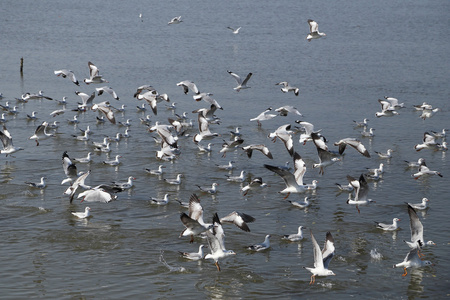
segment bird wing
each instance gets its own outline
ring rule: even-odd
[[[227,71],[236,81],[238,85],[241,85],[241,80],[240,76],[235,73],[231,72],[232,71]]]
[[[246,85],[247,83],[250,79],[252,75],[252,73],[248,73],[246,77],[242,83],[242,85]]]
[[[293,174],[287,170],[279,168],[280,167],[268,165],[264,164],[264,168],[265,167],[271,171],[276,173],[277,174],[283,179],[287,187],[291,186],[295,186],[298,185],[294,176],[294,174]]]
[[[306,165],[302,158],[301,157],[296,151],[293,156],[294,162],[294,178],[298,185],[302,185],[304,184],[303,181],[304,174],[306,173]]]
[[[419,246],[423,246],[424,242],[423,235],[423,226],[420,220],[417,215],[417,214],[413,207],[411,207],[408,203],[408,212],[410,219],[411,240],[412,244],[418,242]]]
[[[234,224],[241,229],[247,232],[251,232],[246,222],[252,222],[256,220],[252,216],[234,211],[228,215],[220,219],[220,222],[225,222]]]
[[[318,23],[311,19],[307,19],[309,20],[307,21],[309,25],[310,29],[310,33],[317,32],[318,30]]]
[[[311,239],[313,244],[314,260],[314,267],[323,269],[324,267],[322,252],[312,232],[313,231],[310,231]]]
[[[329,264],[334,255],[335,248],[334,244],[334,240],[330,232],[327,232],[324,247],[322,251],[323,262],[324,268],[328,269]]]

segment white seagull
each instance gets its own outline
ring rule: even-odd
[[[224,217],[220,218],[220,222],[223,223],[230,223],[235,225],[242,230],[250,233],[250,229],[247,224],[248,223],[254,222],[256,219],[253,217],[247,214],[235,211]]]
[[[40,182],[36,183],[32,182],[24,182],[27,184],[31,187],[40,189],[44,189],[46,187],[46,183],[45,182],[46,177],[41,177]]]
[[[411,207],[408,203],[404,202],[407,204],[408,208],[408,212],[410,220],[411,242],[407,241],[403,241],[412,249],[417,249],[419,250],[418,255],[421,256],[420,251],[421,248],[426,245],[435,245],[434,241],[429,241],[425,242],[423,235],[423,226],[416,212],[413,207]]]
[[[427,209],[429,200],[428,198],[424,197],[420,203],[409,203],[407,204],[415,209],[419,210],[423,210]]]
[[[308,270],[312,273],[311,277],[310,284],[315,284],[315,276],[325,276],[336,275],[333,271],[329,270],[329,265],[334,255],[335,248],[334,244],[334,240],[330,232],[327,232],[326,237],[325,243],[322,252],[311,230],[310,231],[312,243],[313,243],[314,263],[314,268],[310,267],[303,267]]]
[[[377,222],[375,221],[377,229],[378,228],[387,231],[394,231],[398,229],[398,223],[396,223],[402,219],[397,218],[393,218],[393,222],[392,224],[388,224]]]
[[[233,34],[238,34],[240,29],[241,29],[241,27],[235,28],[237,29],[230,27],[228,27],[226,28],[231,30]]]
[[[310,206],[311,204],[308,197],[305,197],[303,201],[303,202],[294,201],[288,200],[288,202],[290,202],[293,206],[303,209]]]
[[[290,86],[288,82],[284,81],[282,82],[277,83],[274,85],[282,85],[281,91],[284,93],[287,93],[291,91],[294,92],[295,96],[298,96],[299,94],[299,88],[292,86]]]
[[[111,95],[115,100],[119,100],[119,98],[116,93],[112,88],[107,86],[102,86],[104,87],[96,88],[97,94],[99,96],[103,94],[103,92],[105,92]]]
[[[82,219],[89,218],[91,216],[90,211],[91,210],[90,207],[85,207],[85,211],[83,212],[71,212],[72,214],[73,215],[77,217],[78,218]]]
[[[283,235],[282,239],[287,240],[294,242],[303,240],[303,234],[302,230],[306,228],[307,227],[301,226],[298,227],[298,232],[294,234],[284,235]]]
[[[178,24],[184,21],[181,20],[181,16],[177,16],[179,17],[175,17],[171,19],[168,23],[168,25],[174,24]]]
[[[230,256],[237,254],[232,250],[227,250],[225,247],[225,235],[219,218],[216,212],[213,217],[213,223],[212,227],[208,230],[206,232],[207,237],[209,246],[211,253],[206,255],[204,259],[213,259],[218,271],[220,271],[219,259],[226,258]]]
[[[62,70],[55,70],[54,73],[55,75],[60,76],[64,78],[68,77],[73,83],[79,86],[79,83],[74,74],[73,71],[65,69],[60,69]]]
[[[303,181],[303,177],[306,172],[306,165],[300,155],[296,151],[293,156],[294,166],[294,173],[292,173],[288,170],[275,166],[264,164],[264,167],[277,174],[282,178],[285,183],[286,188],[278,193],[285,193],[287,194],[285,198],[289,197],[290,193],[301,193],[307,190],[307,186],[304,185]]]
[[[364,156],[370,158],[370,155],[368,151],[365,147],[358,139],[352,138],[344,138],[346,139],[342,139],[339,141],[334,143],[335,146],[339,146],[339,154],[343,154],[345,150],[347,145],[351,146]]]
[[[411,249],[404,259],[403,262],[393,265],[393,268],[397,268],[401,267],[404,269],[404,273],[402,275],[403,277],[407,275],[407,268],[416,268],[434,265],[429,261],[423,261],[419,258],[418,253],[418,249]]]
[[[347,204],[351,204],[355,205],[358,212],[359,214],[360,212],[359,205],[365,205],[375,201],[371,200],[373,199],[368,199],[369,186],[363,174],[361,174],[358,180],[348,175],[347,178],[350,184],[355,192],[354,197],[354,199],[351,199],[351,195],[349,195],[349,199],[347,200]]]
[[[252,75],[252,73],[248,73],[245,79],[242,81],[240,76],[235,73],[231,72],[232,71],[227,71],[236,81],[237,82],[237,86],[233,89],[236,90],[238,92],[242,89],[244,89],[251,88],[247,86],[247,82],[248,82]]]
[[[439,177],[443,177],[443,176],[440,172],[432,170],[429,169],[426,165],[425,161],[423,160],[421,165],[420,166],[419,165],[418,172],[411,175],[413,178],[417,180],[419,178],[425,175],[429,176],[430,175],[438,175]]]
[[[318,27],[318,23],[311,19],[308,19],[309,29],[310,27],[310,32],[307,36],[306,38],[308,41],[309,42],[313,39],[317,39],[321,37],[326,36],[326,34],[324,33],[319,32]]]
[[[246,247],[248,250],[257,251],[262,251],[267,249],[270,248],[270,239],[271,235],[266,235],[265,238],[264,242],[258,244],[254,244]]]
[[[181,183],[181,177],[184,177],[183,174],[177,174],[177,177],[174,179],[164,179],[165,182],[169,184],[176,185],[180,185]]]
[[[89,70],[89,74],[90,74],[89,78],[85,78],[84,81],[87,85],[92,84],[90,83],[94,84],[107,83],[108,81],[104,79],[103,79],[101,75],[99,75],[99,70],[93,63],[89,61],[88,64]]]
[[[277,116],[278,115],[272,114],[268,114],[272,109],[272,107],[268,107],[264,112],[260,113],[257,117],[250,119],[250,121],[257,121],[258,126],[260,127],[261,125],[261,121],[264,121],[269,120]]]
[[[55,137],[55,135],[50,133],[47,133],[48,123],[44,121],[43,123],[36,128],[34,135],[33,135],[28,139],[35,140],[36,142],[36,146],[39,146],[39,140],[43,140],[48,138],[51,137]]]
[[[161,205],[167,205],[169,202],[169,194],[165,194],[163,198],[157,198],[151,197],[150,199],[152,204]]]
[[[24,149],[20,147],[15,147],[13,144],[12,137],[11,135],[4,124],[3,125],[3,130],[0,130],[0,139],[4,148],[0,150],[1,155],[2,154],[6,154],[6,156],[10,155],[16,152]]]
[[[200,251],[191,253],[187,252],[183,252],[179,251],[179,252],[182,256],[182,257],[190,260],[194,260],[194,261],[203,259],[204,255],[203,254],[203,249],[205,246],[206,245],[201,245],[199,246],[199,250]]]
[[[214,226],[211,224],[205,224],[203,218],[203,209],[200,203],[200,199],[198,198],[196,194],[192,194],[189,201],[189,216],[185,212],[181,213],[180,218],[185,227],[185,229],[181,232],[179,237],[186,236],[191,236],[190,243],[192,243],[194,239],[194,235],[197,235],[206,231]]]

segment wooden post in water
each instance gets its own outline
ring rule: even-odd
[[[23,76],[23,56],[20,60],[20,74],[22,78]]]

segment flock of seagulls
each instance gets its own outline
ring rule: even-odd
[[[338,162],[344,163],[343,156],[348,145],[360,154],[349,153],[345,155],[361,155],[368,159],[372,157],[362,141],[353,137],[345,137],[332,144],[338,149],[332,150],[322,130],[315,130],[312,123],[298,119],[296,128],[290,124],[283,124],[267,137],[274,141],[281,140],[286,148],[287,165],[260,164],[266,169],[278,175],[285,184],[285,188],[279,191],[291,205],[304,210],[312,204],[306,195],[303,202],[287,199],[292,194],[306,194],[317,190],[319,180],[315,179],[309,184],[304,181],[304,175],[317,167],[319,176],[325,176],[325,169]],[[116,122],[116,113],[125,111],[125,104],[119,109],[113,107],[108,100],[100,102],[96,100],[101,96],[120,101],[119,97],[112,87],[102,86],[89,94],[75,91],[82,101],[72,110],[54,110],[50,117],[58,117],[69,111],[74,111],[78,114],[91,114],[100,122],[109,121],[111,126],[126,127],[125,133],[117,133],[116,137],[105,137],[102,142],[91,142],[92,132],[89,127],[80,135],[73,135],[77,141],[88,143],[93,147],[84,157],[71,159],[67,151],[62,154],[62,163],[65,177],[62,184],[71,184],[64,192],[71,204],[75,197],[82,202],[93,202],[108,203],[119,198],[122,191],[133,188],[135,177],[129,176],[127,181],[106,183],[92,187],[85,184],[86,178],[94,171],[78,172],[75,163],[91,165],[93,151],[109,154],[101,163],[116,167],[122,163],[120,154],[114,154],[114,159],[109,159],[112,142],[119,143],[122,138],[131,138],[129,131],[133,123],[131,119],[121,122]],[[147,174],[159,176],[161,181],[170,185],[181,185],[185,175],[180,173],[174,178],[164,177],[164,163],[182,158],[183,144],[187,141],[194,143],[200,152],[211,153],[213,144],[204,142],[219,137],[220,133],[211,131],[212,126],[220,126],[220,118],[216,114],[225,110],[210,93],[203,93],[192,80],[184,80],[176,83],[185,95],[192,95],[195,102],[208,104],[192,112],[197,115],[197,130],[189,118],[179,115],[169,118],[167,122],[154,121],[148,116],[142,123],[146,130],[157,135],[155,139],[161,147],[154,155],[162,162],[156,169],[145,168]],[[181,256],[189,260],[213,259],[218,271],[222,270],[218,261],[239,253],[226,248],[223,224],[232,223],[245,232],[251,231],[247,223],[256,222],[255,218],[246,213],[235,211],[221,218],[216,211],[209,223],[205,220],[200,198],[193,192],[188,204],[179,202],[182,207],[188,207],[188,211],[180,214],[180,227],[184,227],[179,238],[190,237],[190,244],[204,236],[208,245],[199,244],[198,252],[180,252]],[[425,210],[429,200],[424,197],[422,203],[414,204],[406,203],[410,219],[411,241],[406,242],[411,249],[403,261],[393,266],[405,268],[403,276],[407,274],[406,269],[431,265],[430,261],[423,261],[420,257],[422,247],[431,244],[423,241],[423,227],[414,209]],[[376,202],[368,198],[369,190],[368,180],[379,180],[384,172],[384,164],[380,163],[379,167],[355,178],[347,174],[348,185],[336,184],[341,192],[348,192],[347,204],[354,205],[360,215],[360,206]],[[223,139],[222,148],[217,152],[225,158],[228,153],[242,152],[249,159],[273,159],[273,155],[263,139],[259,144],[246,144],[245,131],[237,126],[235,131],[230,132],[230,140]],[[336,274],[328,268],[335,253],[335,243],[331,231],[326,233],[324,246],[321,250],[311,230],[310,232],[315,266],[304,268],[312,273],[310,283],[314,283],[317,278]],[[260,176],[248,178],[245,170],[240,170],[240,175],[233,177],[234,161],[230,161],[227,165],[217,165],[218,169],[231,171],[223,180],[245,184],[239,190],[245,197],[250,191],[270,187]],[[158,115],[157,104],[163,101],[171,102],[166,93],[160,94],[152,85],[142,85],[135,90],[134,98],[150,106],[154,116]],[[3,111],[0,137],[3,147],[0,153],[11,156],[24,148],[14,146],[12,136],[6,127],[7,121],[6,113],[16,115],[17,107],[11,108],[7,104],[1,106]],[[447,151],[445,139],[447,130],[443,128],[442,132],[425,131],[422,143],[412,147],[416,150]],[[294,106],[286,105],[276,109],[269,107],[248,122],[256,121],[258,128],[265,121],[290,115],[304,117]],[[407,107],[392,96],[378,100],[382,112],[374,112],[377,118],[399,116],[398,110]],[[43,121],[29,138],[36,141],[36,146],[56,136],[57,128],[52,128],[49,122]],[[97,66],[88,61],[88,76],[81,82],[87,85],[109,83],[101,75]],[[417,163],[408,163],[408,167],[417,168],[417,172],[411,175],[415,179],[432,175],[444,176],[438,171],[430,170],[422,157]],[[300,147],[308,142],[314,144],[317,151],[316,162],[308,168],[300,153]],[[235,80],[237,85],[232,89],[237,92],[249,89],[248,83],[252,77],[251,71],[243,79],[236,73],[227,71]],[[361,122],[353,121],[356,127],[365,129],[360,134],[365,140],[374,138],[374,127],[366,131],[370,120],[366,118]],[[317,22],[308,19],[310,31],[306,38],[309,42],[327,35],[319,31]],[[425,103],[414,108],[423,114],[419,117],[425,120],[433,116],[439,109]],[[244,247],[248,251],[260,252],[269,249],[271,235],[267,234],[263,242]],[[196,185],[198,193],[213,195],[219,192],[219,182],[212,182],[209,186]],[[68,69],[54,70],[54,75],[69,79],[75,86],[81,86],[74,73]],[[54,100],[40,92],[36,94],[26,93],[16,100],[25,103],[32,100]],[[398,230],[400,218],[394,217],[391,225],[375,221],[375,227],[384,231]],[[283,239],[292,242],[303,242],[303,226],[298,226],[298,233],[283,235]],[[280,86],[283,93],[291,92],[299,97],[300,89],[284,81],[274,84]],[[149,203],[168,206],[170,193],[166,193],[163,198],[149,198]],[[42,176],[39,182],[24,182],[32,188],[46,189],[46,177]],[[84,212],[71,212],[75,218],[85,219],[91,217],[90,208],[86,206]],[[393,149],[388,149],[386,153],[374,151],[380,158],[388,160],[393,157]],[[75,114],[67,123],[76,126],[82,125]],[[170,20],[169,25],[183,23],[180,16]],[[38,120],[37,111],[28,116],[30,122]],[[241,27],[236,29],[228,27],[234,34],[238,34]],[[138,105],[138,112],[145,110],[144,105]],[[177,105],[171,104],[170,110],[175,111]],[[65,99],[59,105],[68,105]],[[298,144],[294,137],[299,134]],[[293,165],[292,171],[288,163]]]

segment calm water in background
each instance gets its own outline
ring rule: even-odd
[[[45,298],[204,297],[218,298],[297,297],[328,297],[411,298],[447,296],[450,277],[447,246],[449,242],[447,207],[449,188],[448,158],[445,153],[424,150],[416,154],[412,146],[420,142],[425,131],[449,128],[449,1],[378,1],[368,4],[352,1],[329,2],[287,1],[79,1],[75,2],[41,1],[3,1],[1,21],[0,91],[12,105],[22,93],[42,91],[56,99],[68,96],[67,109],[73,108],[79,100],[74,91],[90,93],[98,86],[82,84],[78,87],[54,75],[53,70],[68,68],[74,71],[80,81],[88,75],[87,61],[94,62],[122,100],[113,103],[109,95],[97,97],[96,102],[108,100],[115,106],[127,104],[127,111],[115,117],[120,121],[133,119],[132,137],[114,145],[111,155],[122,154],[122,164],[117,168],[104,166],[105,154],[95,155],[91,166],[78,164],[79,171],[92,170],[88,183],[93,185],[136,176],[133,190],[119,194],[118,200],[109,204],[89,203],[94,217],[86,222],[74,219],[70,211],[82,211],[86,204],[76,201],[71,205],[63,195],[61,156],[66,149],[71,157],[83,157],[93,148],[88,143],[74,141],[71,135],[80,133],[77,128],[66,123],[76,113],[70,112],[52,119],[48,114],[59,107],[55,102],[44,100],[18,105],[21,112],[6,123],[16,145],[26,148],[13,157],[1,157],[0,198],[1,270],[0,289],[5,298],[40,297]],[[368,116],[377,136],[362,140],[373,156],[369,160],[349,148],[342,163],[329,167],[323,177],[311,165],[318,160],[315,147],[311,144],[294,146],[307,163],[306,181],[319,180],[319,190],[309,195],[313,205],[305,211],[293,208],[277,192],[284,188],[282,179],[263,168],[264,163],[280,165],[291,159],[281,143],[272,144],[266,135],[281,125],[294,122],[295,116],[273,118],[260,128],[248,120],[270,106],[295,105],[332,143],[343,137],[360,137],[352,122]],[[211,128],[223,136],[214,140],[214,151],[210,156],[199,154],[190,137],[180,139],[181,157],[172,163],[166,163],[164,178],[174,177],[179,171],[186,176],[180,187],[170,186],[144,172],[144,167],[156,168],[159,163],[153,155],[158,148],[138,118],[143,116],[134,109],[140,103],[131,96],[139,85],[150,84],[178,104],[177,113],[187,111],[196,123],[192,110],[206,106],[206,102],[195,102],[175,84],[186,79],[196,82],[201,91],[211,92],[225,109],[217,113],[223,124]],[[179,219],[182,208],[175,202],[163,207],[152,206],[147,199],[170,193],[170,198],[185,201],[197,190],[195,184],[208,185],[215,181],[219,183],[219,193],[216,197],[200,194],[207,221],[215,211],[222,216],[234,210],[244,211],[257,219],[250,234],[226,225],[226,248],[235,250],[237,255],[221,262],[222,272],[218,272],[211,261],[192,262],[181,259],[177,251],[197,251],[200,238],[193,245],[178,236],[183,227]],[[422,197],[429,197],[431,209],[419,215],[425,227],[425,238],[434,240],[438,245],[423,251],[435,267],[410,272],[405,278],[391,265],[402,261],[409,249],[402,240],[409,239],[409,223],[405,201],[419,203]],[[370,184],[370,197],[377,202],[358,211],[345,203],[347,195],[336,193],[335,182],[346,183],[346,174],[357,177],[368,167],[376,167],[380,162],[373,151],[385,151],[390,147],[395,150],[382,181]],[[284,243],[280,235],[295,232],[299,225],[310,227],[321,245],[328,230],[335,236],[336,255],[329,267],[338,275],[319,279],[313,287],[309,285],[310,273],[301,267],[314,264],[310,236],[300,243]],[[222,158],[218,153],[222,141],[235,126],[240,126],[246,144],[265,143],[274,154],[273,162],[256,152],[250,160],[239,151]],[[238,163],[234,174],[244,168],[252,176],[262,176],[271,186],[243,197],[239,192],[239,185],[225,181],[227,172],[218,170],[215,164],[224,164],[233,159]],[[92,140],[99,141],[125,129],[110,124],[96,125],[94,112],[79,115],[82,130],[89,124],[94,132]],[[376,119],[374,113],[380,109],[377,99],[386,95],[396,97],[408,106],[397,117]],[[415,170],[406,170],[404,160],[415,160],[424,156],[429,167],[441,171],[445,176],[414,181],[410,176]],[[39,148],[28,138],[43,120],[61,122],[58,138],[41,142]],[[411,106],[426,101],[443,110],[424,122]],[[226,70],[243,75],[252,71],[251,89],[234,92],[235,83]],[[394,216],[401,218],[400,231],[385,234],[375,229],[373,221],[390,222]],[[262,253],[249,253],[243,246],[262,241],[267,233],[272,235],[272,249]],[[308,18],[316,20],[327,37],[307,43]],[[300,96],[282,94],[274,84],[285,80],[301,88]],[[48,186],[43,192],[27,188],[23,181],[37,181],[42,176],[48,176]],[[187,272],[170,272],[159,260],[161,249],[170,266],[183,266]],[[155,121],[165,122],[171,114],[161,102]],[[181,14],[184,23],[168,26],[166,22]],[[37,122],[26,122],[26,114],[38,110]],[[384,256],[381,260],[371,259],[370,252],[374,248]],[[239,35],[233,35],[226,26],[243,26]],[[19,63],[24,57],[24,77],[19,76]],[[305,195],[290,195],[290,200],[301,200]]]

